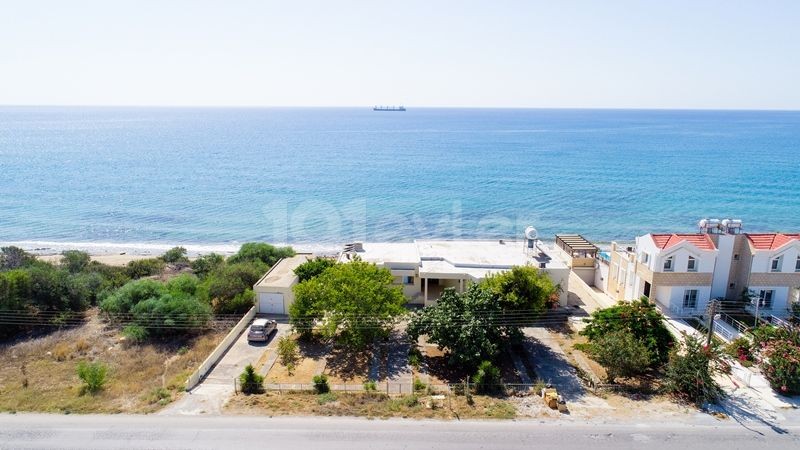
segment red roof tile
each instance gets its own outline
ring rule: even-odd
[[[746,235],[754,248],[760,250],[773,250],[781,247],[794,240],[800,240],[800,234],[765,233],[747,233]]]
[[[715,250],[716,247],[709,235],[705,234],[651,234],[652,239],[659,248],[666,249],[685,241],[690,243],[703,250]]]

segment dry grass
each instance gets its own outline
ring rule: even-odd
[[[516,409],[509,400],[483,396],[473,396],[474,404],[470,406],[464,396],[454,396],[437,401],[425,396],[414,396],[390,397],[383,394],[345,394],[341,393],[317,395],[310,393],[277,394],[271,391],[265,394],[253,395],[236,395],[225,405],[226,413],[251,415],[255,414],[275,416],[298,415],[339,416],[353,416],[373,418],[387,418],[396,417],[420,419],[511,419],[516,417]]]
[[[133,412],[140,413],[152,412],[181,395],[186,378],[224,337],[224,333],[214,332],[192,338],[177,339],[167,342],[135,346],[126,346],[115,329],[107,329],[95,315],[83,326],[69,330],[57,331],[43,337],[34,338],[9,346],[0,346],[0,411],[21,411],[101,413]],[[81,383],[76,374],[76,367],[79,361],[98,361],[108,366],[109,370],[105,388],[95,395],[81,394]]]
[[[269,371],[265,379],[266,383],[310,384],[314,375],[322,368],[322,372],[328,376],[329,384],[356,384],[360,385],[367,380],[369,373],[369,367],[371,355],[369,351],[353,352],[345,349],[332,347],[320,341],[299,339],[295,334],[292,338],[298,341],[299,358],[291,375],[285,366],[278,360]]]

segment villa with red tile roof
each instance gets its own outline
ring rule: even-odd
[[[700,221],[701,230],[697,233],[652,233],[636,238],[636,245],[627,252],[612,246],[606,292],[619,300],[630,300],[645,296],[656,302],[662,310],[677,317],[703,316],[711,298],[735,301],[750,298],[750,303],[746,308],[755,314],[757,302],[759,316],[787,317],[794,302],[800,303],[800,234],[770,233],[741,233],[741,221]]]

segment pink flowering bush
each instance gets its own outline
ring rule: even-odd
[[[800,394],[800,345],[790,340],[775,340],[763,344],[761,352],[762,358],[760,366],[763,373],[769,382],[772,388],[784,395],[792,396]]]

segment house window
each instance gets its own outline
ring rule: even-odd
[[[738,254],[734,254],[733,256],[733,260],[735,261],[739,261],[740,259],[740,255]]]
[[[795,272],[800,272],[800,256],[798,256],[796,261]]]
[[[697,270],[697,259],[689,255],[687,267],[687,271],[692,272],[696,272]]]
[[[780,272],[781,270],[781,257],[776,258],[772,259],[771,264],[771,269],[770,267],[771,272]]]
[[[650,257],[648,253],[644,252],[642,254],[642,261],[644,264],[648,264],[649,263],[649,259]]]
[[[758,297],[759,304],[759,308],[766,309],[771,309],[772,307],[774,294],[774,290],[760,290]]]
[[[403,279],[403,284],[408,285],[413,285],[414,283],[414,277],[412,276],[404,276]]]
[[[685,290],[684,294],[683,303],[683,308],[696,308],[697,304],[697,300],[698,292],[695,288],[690,290]]]
[[[729,289],[735,289],[736,285],[735,283],[730,283],[729,285]]]
[[[666,272],[672,272],[673,270],[673,264],[674,260],[673,257],[669,257],[665,259],[663,269]]]

